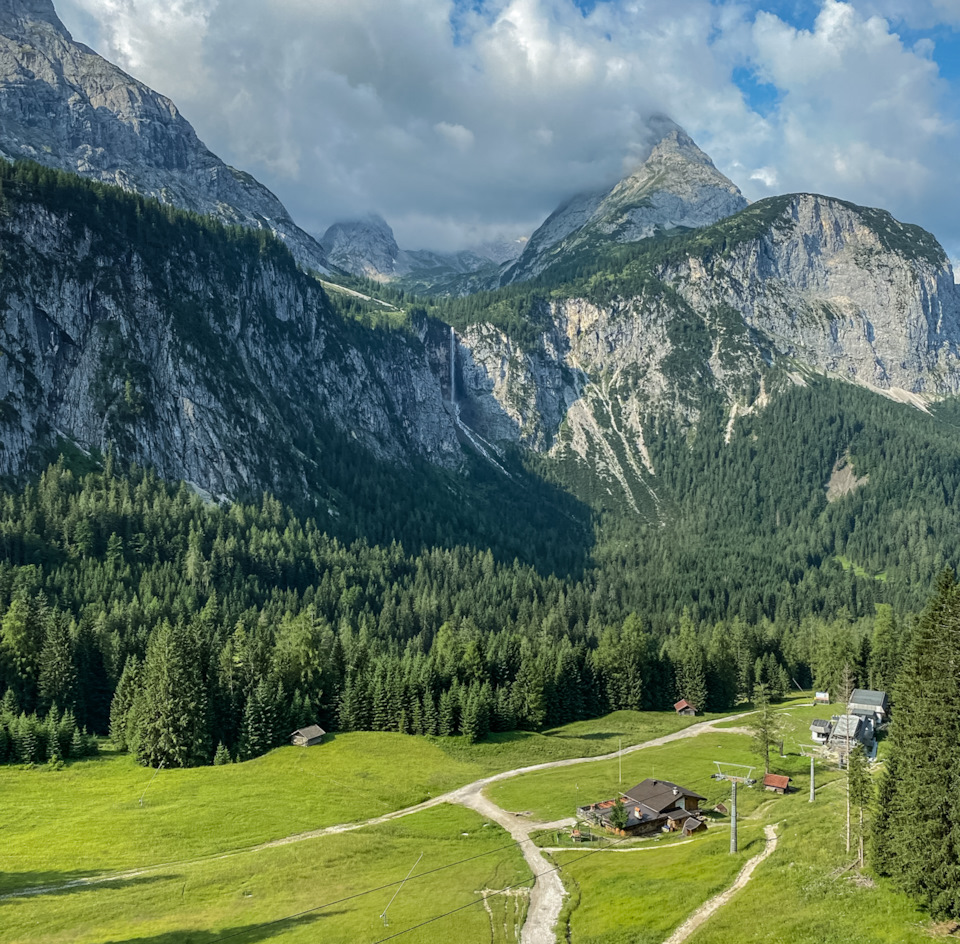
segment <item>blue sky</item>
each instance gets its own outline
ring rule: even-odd
[[[934,231],[954,258],[960,257],[960,202],[954,184],[960,147],[960,0],[350,0],[271,0],[56,0],[61,17],[77,37],[175,101],[206,143],[229,162],[252,172],[278,193],[301,224],[318,231],[335,220],[378,210],[393,225],[403,246],[452,248],[499,233],[529,233],[565,196],[619,179],[644,154],[649,115],[664,112],[685,127],[751,200],[782,192],[816,191],[875,206]]]

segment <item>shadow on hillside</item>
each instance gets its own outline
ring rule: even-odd
[[[35,872],[3,873],[0,883],[0,907],[7,902],[20,901],[27,899],[63,895],[86,891],[107,889],[116,890],[169,880],[175,877],[168,874],[154,874],[100,881],[86,881],[92,877],[101,873],[89,871],[66,872],[42,871]]]
[[[229,928],[218,931],[186,929],[166,932],[147,936],[127,938],[112,938],[104,944],[219,944],[219,942],[234,941],[238,944],[251,944],[251,942],[264,941],[274,936],[299,927],[312,924],[326,917],[346,913],[342,911],[325,911],[321,913]]]
[[[609,740],[613,742],[622,735],[612,732],[598,732],[578,735],[576,734],[565,734],[555,733],[551,731],[544,731],[544,735],[555,739],[574,740],[592,741],[599,740]]]

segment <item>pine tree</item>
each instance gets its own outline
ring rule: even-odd
[[[47,705],[54,702],[65,707],[72,708],[76,702],[77,673],[74,661],[73,644],[68,619],[64,614],[55,613],[50,620],[43,649],[40,657],[39,692],[41,697]]]
[[[110,738],[119,750],[127,750],[131,747],[129,726],[130,714],[142,685],[142,666],[136,655],[132,655],[127,658],[110,707]]]
[[[780,740],[782,736],[782,716],[772,708],[766,687],[761,683],[754,688],[754,713],[747,718],[747,727],[752,731],[752,751],[763,761],[765,773],[770,773],[770,751]]]
[[[859,868],[864,866],[864,848],[866,833],[866,825],[865,812],[870,804],[872,796],[872,784],[868,770],[868,763],[862,745],[858,745],[850,754],[847,767],[847,786],[852,818],[853,831],[856,842]]]
[[[891,725],[888,765],[902,776],[882,779],[873,833],[878,866],[935,916],[960,916],[960,837],[957,825],[960,821],[955,793],[956,771],[960,765],[960,677],[944,667],[960,665],[960,592],[950,571],[939,578],[936,594],[916,622],[895,686],[895,711]]]
[[[888,604],[877,604],[868,671],[869,688],[890,693],[893,688],[899,659],[897,626],[892,607]]]
[[[229,751],[221,741],[218,745],[213,762],[214,766],[220,766],[230,764],[233,762]]]
[[[245,709],[241,733],[240,756],[246,760],[262,755],[277,745],[277,726],[276,709],[270,685],[263,679],[249,696]]]
[[[676,662],[676,687],[680,698],[686,700],[699,711],[705,711],[707,707],[707,683],[706,660],[702,645],[687,611],[682,616]]]
[[[475,743],[480,737],[480,715],[479,692],[478,686],[473,685],[469,690],[463,706],[460,727],[462,733],[469,743]]]
[[[164,621],[151,638],[143,669],[143,684],[132,710],[136,717],[135,751],[138,762],[146,766],[187,767],[209,763],[211,752],[209,738],[206,690],[202,676],[198,647],[183,626]]]

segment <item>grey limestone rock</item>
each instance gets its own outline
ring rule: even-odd
[[[23,158],[123,187],[191,211],[214,216],[225,223],[269,229],[285,241],[300,264],[323,271],[326,261],[319,243],[297,226],[275,195],[248,174],[230,167],[208,150],[171,101],[137,81],[87,47],[73,41],[48,0],[6,0],[0,8],[0,156],[13,160]]]

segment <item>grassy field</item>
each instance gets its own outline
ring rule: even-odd
[[[775,808],[765,811],[767,821],[780,820],[778,851],[758,868],[751,882],[689,939],[692,944],[826,944],[918,944],[931,941],[930,920],[888,883],[842,871],[855,857],[845,852],[844,835],[845,810],[843,780],[836,780],[818,791],[816,803],[810,805],[804,792],[777,799]]]
[[[0,943],[73,942],[84,944],[218,944],[273,940],[373,943],[425,919],[473,901],[482,889],[498,889],[530,877],[519,851],[500,828],[461,808],[442,806],[380,826],[251,852],[255,844],[342,822],[358,822],[411,805],[493,772],[568,757],[595,756],[683,728],[698,719],[622,712],[541,734],[502,735],[482,744],[374,733],[341,734],[316,750],[284,748],[244,765],[155,773],[136,766],[128,756],[112,754],[57,770],[0,768]],[[797,745],[809,743],[809,721],[835,709],[801,707],[785,713],[787,758],[772,757],[773,770],[793,776],[796,793],[781,799],[756,787],[739,791],[741,852],[728,856],[728,819],[720,818],[692,842],[645,842],[637,852],[602,852],[585,858],[582,847],[554,854],[571,893],[558,930],[574,944],[661,941],[702,902],[731,883],[742,862],[758,850],[762,824],[780,823],[780,846],[744,889],[692,939],[693,944],[825,944],[881,944],[929,940],[927,920],[887,884],[851,880],[842,835],[844,812],[842,776],[819,766],[817,803],[808,804],[808,761],[797,753]],[[748,735],[723,729],[622,756],[622,785],[617,758],[524,775],[487,788],[498,805],[548,821],[572,815],[576,806],[608,797],[650,775],[677,781],[707,796],[706,809],[729,799],[729,784],[713,780],[714,760],[755,765]],[[497,896],[403,937],[404,941],[514,942],[528,900],[523,892]],[[469,858],[467,862],[408,883],[390,910],[390,928],[378,917],[395,889],[341,902],[356,892],[401,880],[422,852],[418,873]],[[134,867],[145,871],[107,882],[26,896],[22,891]],[[542,845],[554,845],[555,832],[537,836]]]
[[[746,735],[730,732],[709,732],[661,746],[622,756],[622,783],[617,759],[586,763],[572,767],[532,773],[493,785],[486,790],[489,797],[506,810],[531,814],[534,818],[550,821],[574,815],[575,807],[609,798],[648,777],[657,777],[679,783],[707,797],[706,809],[729,798],[730,785],[713,779],[715,759],[732,764],[756,764],[757,760],[750,751],[750,739]],[[808,760],[797,755],[781,758],[775,755],[772,759],[772,770],[795,777],[800,790],[807,785]],[[747,813],[761,799],[771,796],[756,788],[740,790],[740,802]],[[753,775],[762,775],[762,768]]]
[[[109,752],[96,759],[73,763],[58,771],[0,766],[0,893],[21,887],[48,884],[51,876],[69,872],[73,877],[208,856],[339,823],[363,821],[420,802],[494,772],[557,758],[596,755],[616,748],[620,737],[626,745],[685,727],[693,720],[668,713],[619,712],[601,719],[573,724],[545,734],[523,733],[496,736],[488,742],[471,746],[463,739],[427,739],[387,733],[344,733],[315,749],[283,748],[244,764],[156,772],[137,766],[129,756]]]
[[[476,900],[484,889],[498,889],[530,879],[530,872],[508,834],[469,810],[445,805],[357,833],[323,838],[191,865],[163,868],[129,879],[50,894],[0,900],[0,940],[6,944],[121,944],[218,944],[230,940],[240,944],[269,940],[337,944],[376,941],[434,916]],[[403,937],[412,944],[457,939],[502,944],[525,913],[525,897],[499,895]],[[379,918],[397,887],[384,888],[362,897],[341,901],[362,891],[402,880],[423,852],[423,859],[388,911],[389,927]],[[419,879],[416,875],[465,859],[471,860]],[[310,911],[327,902],[330,907]]]
[[[624,853],[604,852],[582,858],[575,852],[555,854],[555,858],[563,868],[564,881],[570,894],[563,913],[558,937],[583,944],[659,944],[697,908],[708,899],[731,885],[746,860],[760,852],[764,843],[760,826],[749,824],[739,830],[739,854],[729,855],[729,832],[724,823],[679,844],[647,847],[642,851]]]

